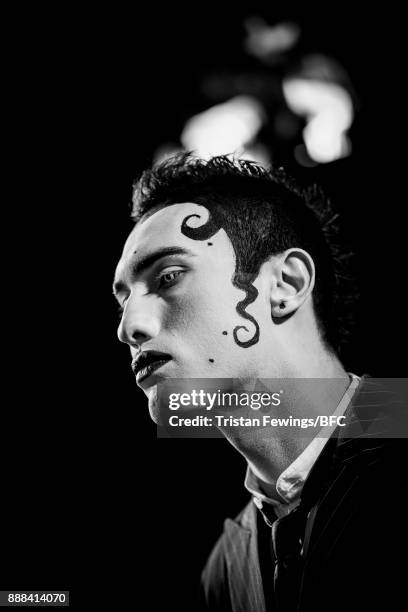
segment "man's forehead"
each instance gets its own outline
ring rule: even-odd
[[[134,256],[135,252],[139,255],[143,255],[147,250],[150,251],[170,245],[191,246],[191,241],[181,231],[181,226],[184,219],[189,215],[195,214],[200,215],[197,225],[200,225],[206,222],[208,218],[208,210],[203,206],[190,202],[172,204],[160,209],[151,215],[137,223],[127,239],[122,253],[121,262],[127,261]],[[194,226],[194,219],[191,219],[191,225]]]
[[[204,261],[219,270],[221,260],[227,266],[235,263],[235,254],[231,241],[222,227],[211,236],[211,241],[195,239],[185,235],[181,230],[183,222],[189,217],[187,224],[189,228],[200,227],[209,222],[210,211],[204,206],[191,202],[184,202],[170,205],[159,209],[136,224],[125,244],[122,255],[115,271],[114,292],[119,292],[118,287],[129,283],[129,274],[136,275],[135,271],[147,267],[154,261],[166,254],[184,253],[190,256],[201,256],[205,254]]]

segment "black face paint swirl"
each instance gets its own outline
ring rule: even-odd
[[[243,330],[249,332],[248,328],[244,325],[236,326],[233,331],[234,340],[239,347],[247,348],[257,343],[260,335],[259,324],[253,316],[246,312],[247,306],[255,301],[258,295],[258,290],[254,287],[253,282],[257,276],[257,272],[248,272],[246,269],[246,263],[243,257],[240,257],[237,249],[232,238],[227,232],[233,246],[236,257],[236,269],[232,280],[232,284],[239,289],[245,292],[245,298],[238,303],[236,307],[237,313],[243,318],[251,322],[255,326],[255,331],[253,335],[249,340],[243,341],[238,338],[238,331]],[[200,214],[193,214],[186,216],[182,223],[181,232],[187,237],[194,240],[207,240],[211,237],[225,225],[223,216],[217,209],[208,210],[208,219],[203,225],[196,227],[192,227],[188,225],[188,221],[192,218],[202,219]]]
[[[196,218],[201,219],[201,215],[197,214],[193,214],[189,215],[184,219],[182,223],[181,232],[186,236],[194,240],[207,240],[215,234],[221,227],[221,219],[217,218],[219,216],[212,215],[210,211],[207,222],[202,225],[198,227],[192,227],[188,225],[188,221],[192,218]]]
[[[258,291],[254,285],[252,284],[256,277],[257,273],[250,275],[239,270],[236,270],[233,280],[233,285],[246,292],[246,297],[236,305],[236,311],[244,318],[250,321],[255,326],[255,332],[251,339],[244,341],[240,341],[238,337],[238,331],[243,329],[248,333],[248,328],[244,325],[235,327],[233,331],[233,336],[236,343],[243,348],[247,348],[255,344],[259,341],[260,332],[258,323],[254,317],[245,311],[248,305],[254,302],[258,296]]]

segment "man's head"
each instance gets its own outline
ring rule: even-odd
[[[186,154],[171,159],[144,173],[135,188],[133,215],[136,224],[125,245],[115,276],[115,293],[124,311],[118,333],[120,339],[130,345],[133,358],[143,352],[159,366],[139,372],[136,380],[151,400],[151,410],[157,383],[164,378],[252,378],[297,375],[296,361],[306,351],[319,344],[325,351],[334,353],[336,345],[336,321],[332,321],[335,278],[332,255],[317,217],[303,193],[290,182],[281,170],[267,171],[254,163],[219,157],[205,162]]]

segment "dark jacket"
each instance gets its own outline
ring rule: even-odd
[[[346,429],[328,441],[306,480],[302,493],[302,504],[307,503],[307,519],[300,533],[303,545],[298,588],[294,584],[286,605],[276,601],[274,585],[275,554],[271,545],[271,529],[266,523],[261,513],[251,501],[235,520],[226,519],[223,533],[216,545],[203,572],[201,586],[201,609],[240,612],[259,612],[297,610],[302,612],[335,611],[408,610],[407,532],[408,512],[405,497],[408,488],[407,468],[408,446],[406,439],[380,437],[392,421],[395,435],[395,416],[408,410],[395,395],[378,385],[375,380],[364,377],[347,412],[352,417]]]

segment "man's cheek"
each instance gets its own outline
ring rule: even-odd
[[[195,330],[208,325],[208,320],[211,314],[211,305],[204,299],[208,296],[202,295],[200,300],[200,293],[197,293],[193,296],[186,297],[181,301],[171,306],[164,319],[165,326],[170,330],[178,330],[184,333],[190,330]]]

